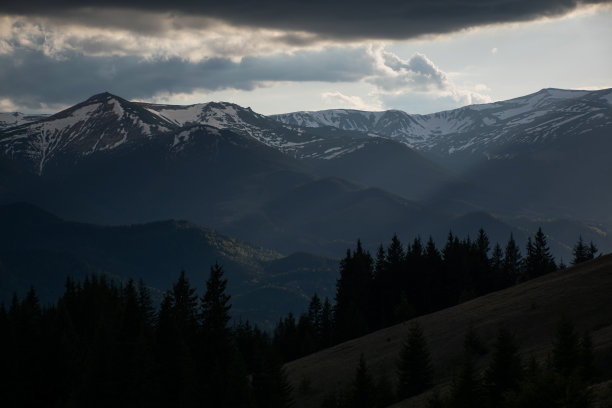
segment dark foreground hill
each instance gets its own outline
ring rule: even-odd
[[[606,255],[589,262],[535,279],[508,289],[490,294],[442,311],[416,318],[423,329],[432,355],[437,390],[448,389],[460,364],[466,333],[471,326],[490,351],[499,328],[506,328],[515,334],[520,344],[520,351],[524,361],[532,356],[543,362],[551,351],[554,334],[561,316],[567,316],[575,324],[578,334],[589,330],[593,339],[594,360],[600,375],[592,391],[598,401],[595,406],[609,407],[612,399],[609,386],[612,382],[612,304],[609,297],[612,292],[612,255]],[[290,380],[293,385],[296,407],[319,407],[327,396],[349,387],[354,378],[360,355],[364,355],[370,371],[375,378],[385,373],[395,384],[397,375],[397,365],[399,353],[412,321],[408,321],[341,344],[289,363],[285,366]],[[428,392],[403,402],[397,406],[426,407]],[[490,357],[490,352],[478,361],[480,369],[484,367]]]

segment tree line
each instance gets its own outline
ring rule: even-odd
[[[283,363],[337,343],[419,315],[451,306],[460,302],[558,269],[541,229],[528,241],[524,258],[511,235],[504,251],[498,244],[490,252],[488,236],[481,229],[476,240],[460,239],[450,232],[445,247],[438,251],[431,237],[424,245],[419,238],[405,247],[395,235],[387,248],[380,246],[374,259],[359,243],[340,262],[334,302],[314,295],[307,310],[297,318],[291,313],[280,320],[272,335],[247,322],[230,323],[231,299],[226,292],[227,281],[221,266],[213,265],[204,293],[198,294],[182,270],[174,286],[165,293],[159,307],[154,306],[149,288],[142,281],[118,283],[104,276],[88,276],[82,283],[67,278],[64,293],[55,304],[42,307],[33,287],[22,300],[16,294],[9,305],[0,304],[0,392],[4,407],[41,406],[59,407],[80,406],[162,406],[291,407],[291,390],[282,367]],[[597,250],[593,244],[587,245],[580,238],[574,249],[574,264],[593,258]],[[384,379],[377,386],[388,401],[390,382]]]
[[[425,406],[429,408],[568,408],[588,408],[593,406],[594,399],[589,387],[598,374],[594,364],[592,340],[589,333],[579,334],[572,323],[565,315],[558,322],[552,343],[552,350],[544,361],[538,362],[534,357],[524,360],[520,354],[520,345],[515,334],[504,328],[499,329],[490,352],[473,327],[468,328],[465,337],[463,354],[459,357],[460,363],[447,390],[433,388],[436,383],[436,373],[423,330],[417,321],[411,325],[397,360],[396,372],[398,380],[395,389],[384,374],[377,379],[370,371],[363,353],[361,356],[350,384],[342,390],[330,392],[322,404],[322,408],[382,408],[430,390]]]
[[[497,244],[492,247],[485,230],[480,229],[475,241],[468,237],[461,239],[450,232],[443,248],[439,250],[431,237],[425,243],[418,237],[405,246],[395,234],[386,248],[381,244],[374,257],[357,242],[355,250],[348,249],[345,256],[340,262],[334,304],[327,298],[322,301],[315,292],[307,310],[297,318],[292,313],[280,320],[275,331],[274,340],[279,346],[279,351],[286,362],[318,350],[418,316],[453,306],[464,301],[535,278],[565,267],[561,261],[558,265],[551,253],[545,233],[539,228],[533,237],[528,237],[523,256],[512,234],[504,248]],[[598,251],[592,242],[587,245],[580,236],[574,248],[572,265],[593,259]]]
[[[287,407],[291,405],[291,389],[286,380],[281,361],[268,334],[246,323],[238,323],[230,327],[230,297],[225,293],[226,281],[221,267],[217,264],[211,268],[205,292],[199,297],[183,271],[171,290],[167,291],[158,310],[154,307],[149,289],[141,281],[138,285],[131,280],[121,285],[103,276],[89,276],[81,283],[67,279],[65,292],[54,305],[42,308],[33,287],[21,301],[15,294],[9,306],[0,305],[0,393],[3,407],[45,406],[50,407],[168,407]]]

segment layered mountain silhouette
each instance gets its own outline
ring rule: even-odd
[[[0,132],[0,203],[24,201],[40,206],[65,219],[100,224],[128,224],[180,218],[223,231],[244,240],[285,253],[303,250],[337,257],[359,237],[371,248],[395,233],[408,239],[420,234],[442,240],[450,228],[462,228],[454,233],[474,235],[481,224],[493,219],[492,241],[505,242],[509,230],[519,237],[534,233],[524,226],[557,222],[572,225],[570,241],[551,236],[555,252],[566,257],[579,233],[606,249],[612,189],[608,189],[612,163],[605,157],[612,127],[611,90],[571,91],[547,89],[526,97],[427,115],[410,115],[400,111],[370,112],[342,110],[296,113],[267,117],[237,105],[222,102],[184,106],[135,103],[104,92],[57,114],[45,117],[14,115],[15,122],[4,122]],[[469,219],[474,225],[457,221]]]
[[[458,173],[462,178],[481,188],[502,196],[511,212],[519,210],[524,214],[546,217],[555,216],[610,220],[610,214],[606,207],[612,198],[608,178],[612,171],[612,162],[605,157],[612,144],[612,90],[582,91],[544,89],[536,93],[506,101],[477,105],[426,115],[412,115],[399,111],[371,112],[348,110],[331,110],[315,112],[299,112],[272,116],[285,124],[319,129],[334,128],[367,132],[405,143],[439,164]]]
[[[236,319],[255,321],[269,329],[289,311],[300,312],[307,306],[309,297],[316,290],[323,296],[333,296],[337,262],[326,258],[300,253],[284,256],[274,251],[251,245],[213,230],[183,221],[166,221],[112,227],[66,221],[30,204],[16,203],[0,207],[0,221],[3,232],[0,236],[0,300],[8,302],[14,292],[24,293],[34,284],[43,304],[54,302],[63,292],[67,276],[81,282],[87,275],[103,274],[123,285],[130,278],[141,279],[152,288],[156,304],[161,301],[162,291],[171,286],[183,269],[195,288],[205,288],[211,265],[218,263],[223,266],[229,282],[228,291],[232,294],[233,314]]]

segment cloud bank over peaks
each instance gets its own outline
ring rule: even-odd
[[[312,82],[332,84],[362,84],[359,96],[342,87],[330,86],[319,94],[325,106],[372,110],[403,107],[397,101],[426,96],[430,99],[451,98],[457,105],[489,101],[483,90],[464,90],[449,80],[448,75],[423,53],[416,53],[407,60],[386,50],[383,43],[367,43],[363,45],[332,45],[291,49],[282,47],[271,53],[253,37],[255,44],[249,48],[245,38],[228,36],[216,42],[214,33],[199,39],[190,36],[164,40],[144,36],[132,38],[126,32],[86,30],[76,27],[63,31],[51,25],[39,24],[20,19],[4,18],[0,34],[0,92],[3,109],[14,107],[24,111],[52,111],[56,107],[71,105],[101,91],[109,91],[130,99],[151,100],[163,94],[171,101],[172,95],[197,94],[226,90],[250,91],[263,87],[272,87],[278,84]],[[242,47],[249,49],[242,56]]]
[[[65,48],[60,54],[37,37],[32,40],[9,44],[11,48],[8,52],[0,53],[0,95],[25,111],[40,110],[47,106],[63,106],[73,104],[101,91],[108,91],[130,99],[149,99],[159,94],[172,94],[201,92],[231,89],[247,91],[277,83],[290,82],[300,82],[355,83],[375,72],[374,62],[363,47],[330,47],[314,51],[308,50],[262,56],[249,56],[238,59],[215,57],[192,61],[178,57],[151,57],[115,55],[88,55]]]
[[[450,87],[445,73],[440,70],[431,60],[421,53],[416,53],[407,61],[392,53],[380,49],[374,51],[378,69],[380,74],[368,80],[368,81],[377,86],[383,91],[390,92],[411,91],[424,92],[435,90],[445,90]]]
[[[402,105],[401,101],[407,99],[432,101],[438,99],[445,100],[454,107],[478,103],[486,103],[491,101],[491,97],[485,93],[490,90],[486,85],[478,84],[471,87],[457,85],[450,80],[448,75],[424,54],[416,52],[407,60],[391,52],[385,50],[383,46],[377,46],[367,49],[375,62],[376,74],[365,79],[369,83],[376,87],[375,95],[387,106],[396,107]]]
[[[364,101],[362,97],[358,96],[352,96],[346,95],[339,91],[334,91],[332,92],[324,92],[321,96],[322,99],[329,108],[341,108],[371,111],[380,111],[384,110],[384,106],[380,100],[374,95],[367,95],[371,98],[368,102]]]

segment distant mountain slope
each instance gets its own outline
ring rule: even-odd
[[[285,124],[236,105],[224,102],[182,106],[135,103],[104,92],[54,115],[0,130],[0,203],[29,201],[65,218],[102,224],[125,224],[175,218],[184,219],[226,231],[239,238],[287,253],[304,249],[336,256],[358,238],[376,245],[397,231],[408,240],[417,235],[446,234],[454,219],[470,213],[489,213],[511,227],[517,216],[540,220],[552,217],[579,220],[575,225],[609,224],[612,189],[608,188],[612,165],[606,153],[612,148],[608,122],[609,90],[589,92],[545,90],[531,96],[489,105],[477,105],[427,116],[432,130],[428,140],[457,141],[472,131],[484,134],[525,115],[556,124],[554,135],[528,145],[515,138],[493,156],[464,151],[438,156],[426,150],[427,157],[390,136],[398,121],[417,119],[401,112],[373,113],[334,111],[318,127],[306,128]],[[466,126],[478,114],[497,118],[497,124]],[[567,255],[575,238],[562,244]],[[574,132],[592,125],[593,129],[578,135]],[[587,234],[584,226],[571,232]],[[534,109],[547,112],[545,116],[533,114]],[[472,234],[482,225],[472,225]],[[559,125],[570,116],[576,119]],[[377,132],[366,131],[371,124]],[[342,130],[329,124],[348,127]]]
[[[26,163],[38,173],[42,174],[46,166],[55,159],[68,156],[73,160],[88,156],[97,152],[112,150],[125,144],[132,145],[142,139],[148,139],[177,127],[135,104],[108,93],[103,93],[92,97],[87,100],[61,112],[37,121],[6,129],[0,137],[0,149],[5,155]]]
[[[544,362],[547,353],[551,350],[557,322],[564,313],[574,322],[579,333],[589,329],[592,336],[596,363],[604,381],[612,380],[612,310],[608,297],[612,289],[612,255],[607,255],[563,271],[556,272],[502,291],[496,292],[450,308],[416,319],[423,328],[432,356],[437,386],[449,385],[462,354],[465,334],[470,324],[490,350],[500,327],[504,327],[515,333],[521,347],[520,351],[525,361],[532,355]],[[319,407],[328,393],[340,391],[353,381],[360,356],[363,352],[370,372],[376,377],[385,373],[391,381],[396,382],[398,356],[409,329],[411,321],[403,323],[336,346],[286,364],[285,368],[293,387],[297,408]],[[427,398],[423,395],[403,402],[400,406],[427,407]],[[478,361],[478,366],[482,368],[487,358]],[[309,385],[307,393],[300,385],[305,383]]]
[[[330,256],[340,256],[360,238],[367,247],[374,248],[380,243],[388,240],[394,232],[406,236],[421,233],[435,225],[448,225],[448,217],[439,213],[431,212],[423,206],[376,188],[367,188],[336,178],[323,178],[304,183],[268,202],[255,217],[247,217],[232,225],[228,225],[226,230],[232,234],[234,230],[249,231],[246,240],[265,239],[262,244],[288,252],[291,244],[303,250],[320,253]],[[270,234],[262,234],[262,231],[270,231]]]
[[[227,231],[238,237],[288,253],[299,250],[307,250],[338,256],[359,237],[375,245],[388,237],[397,225],[409,225],[405,220],[425,219],[435,224],[446,224],[447,216],[432,214],[419,218],[423,210],[402,198],[381,190],[380,186],[409,198],[421,198],[430,188],[453,178],[450,174],[406,147],[395,142],[354,132],[332,129],[324,134],[318,130],[307,136],[301,129],[290,129],[273,120],[232,104],[214,103],[182,107],[133,103],[104,92],[71,108],[40,121],[10,128],[0,133],[0,150],[3,154],[0,169],[0,202],[24,201],[33,203],[69,219],[106,224],[122,224],[174,218],[185,219]],[[298,140],[290,138],[306,138],[301,158],[273,147],[275,140]],[[320,191],[324,178],[345,176],[353,182],[339,181]],[[394,164],[401,176],[414,180],[406,183],[393,177]],[[327,209],[329,213],[312,211],[316,208]],[[311,194],[300,193],[309,185]],[[301,196],[298,203],[291,197]],[[326,163],[339,160],[338,165]]]
[[[252,139],[228,131],[200,125],[141,141],[135,141],[86,156],[67,153],[56,157],[46,165],[43,177],[31,178],[19,168],[20,160],[9,162],[7,179],[18,179],[22,174],[31,185],[20,185],[22,192],[16,197],[13,189],[5,193],[17,200],[33,202],[64,217],[101,223],[130,223],[172,218],[188,219],[211,226],[237,213],[249,211],[275,195],[311,178],[310,171],[301,163]]]
[[[163,139],[172,140],[174,134],[193,126],[204,125],[233,132],[239,135],[250,138],[292,157],[319,161],[333,160],[380,143],[380,139],[361,132],[341,131],[333,128],[309,131],[286,126],[270,118],[234,104],[222,102],[215,102],[184,106],[130,102],[109,93],[102,93],[72,107],[49,117],[40,117],[36,120],[17,120],[0,130],[0,152],[14,160],[19,160],[39,175],[43,174],[48,166],[68,156],[72,161],[81,160],[98,153],[129,147],[133,148]],[[426,160],[413,154],[403,158],[415,161],[415,167]],[[424,176],[428,176],[430,165],[425,164],[420,170]],[[1,114],[9,118],[15,114]],[[178,142],[178,138],[172,144],[172,148]],[[434,178],[441,174],[433,174]]]
[[[406,143],[420,151],[425,151],[438,156],[469,154],[476,154],[494,158],[506,144],[524,145],[543,144],[567,134],[585,134],[603,127],[609,128],[612,124],[612,89],[596,91],[575,91],[555,89],[544,89],[536,93],[505,101],[479,105],[472,105],[457,109],[425,115],[413,115],[400,111],[372,112],[342,109],[313,112],[298,112],[270,116],[285,124],[306,127],[322,127],[329,126],[347,130],[356,130],[373,133]]]
[[[454,170],[460,179],[468,181],[469,188],[479,192],[475,195],[466,194],[465,188],[456,190],[460,197],[470,197],[469,201],[495,213],[541,217],[568,217],[582,219],[612,221],[608,208],[612,203],[612,191],[609,187],[612,162],[608,157],[612,144],[612,89],[593,91],[574,91],[554,89],[544,89],[536,93],[511,100],[472,106],[426,115],[410,115],[401,111],[370,112],[346,110],[295,113],[271,116],[279,121],[291,125],[311,126],[322,129],[332,126],[342,129],[358,130],[371,133],[407,144],[445,168]]]
[[[165,221],[127,226],[107,227],[65,221],[28,204],[0,205],[0,222],[2,229],[0,236],[0,299],[8,303],[13,291],[24,294],[31,285],[35,286],[43,303],[55,301],[62,292],[67,275],[82,280],[86,274],[104,273],[117,280],[124,281],[128,278],[144,279],[145,283],[157,289],[156,299],[160,300],[161,291],[170,289],[181,269],[185,269],[193,285],[202,291],[211,267],[216,261],[223,265],[228,281],[228,292],[232,295],[233,315],[270,326],[289,311],[300,312],[306,308],[310,296],[317,289],[321,295],[330,296],[336,277],[337,262],[304,253],[283,257],[276,252],[257,247],[219,233],[214,230],[183,221]]]
[[[0,112],[0,130],[5,128],[17,126],[28,123],[36,121],[41,120],[47,117],[49,115],[29,115],[18,112]]]

